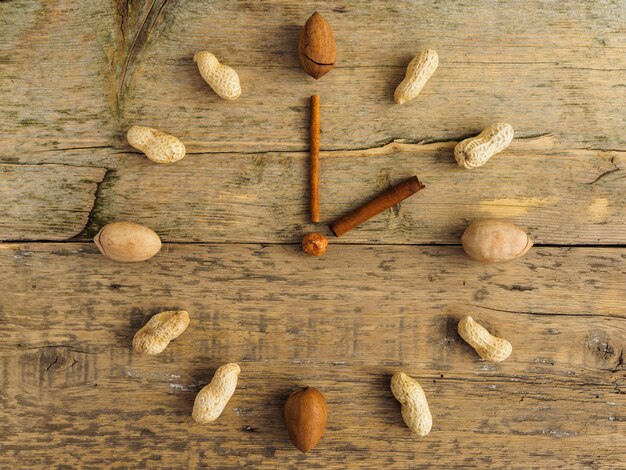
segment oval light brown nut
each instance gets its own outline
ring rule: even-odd
[[[181,159],[185,156],[186,150],[184,144],[177,138],[171,135],[149,127],[143,126],[132,126],[127,132],[127,139],[130,145],[144,153],[149,159],[157,163],[172,163]]]
[[[123,221],[111,223],[102,228],[98,234],[94,237],[94,242],[102,254],[108,258],[116,261],[125,262],[137,262],[146,260],[158,253],[161,247],[161,242],[157,234],[149,228],[133,222]]]
[[[328,239],[324,235],[317,233],[309,233],[304,236],[302,242],[302,249],[307,253],[314,256],[320,256],[324,254],[326,250],[328,243]]]
[[[325,19],[316,11],[307,21],[300,34],[299,40],[298,53],[300,62],[304,70],[317,80],[327,73],[334,67],[336,59],[336,48],[332,29]]]
[[[400,402],[402,415],[405,422],[411,431],[420,436],[424,436],[428,434],[432,427],[432,417],[424,391],[418,382],[403,372],[396,372],[391,379],[391,390],[395,398]]]
[[[287,430],[291,441],[296,448],[305,453],[312,449],[316,446],[323,435],[327,419],[328,410],[326,401],[323,395],[317,389],[310,387],[305,387],[292,393],[285,404],[284,413]]]
[[[476,221],[469,225],[462,236],[462,244],[465,251],[469,256],[478,261],[489,263],[508,261],[522,256],[532,247],[533,243],[525,232],[517,226],[511,223],[495,219],[488,219]]]
[[[495,362],[500,362],[508,358],[512,351],[512,346],[510,342],[504,339],[491,335],[487,329],[473,320],[472,316],[466,316],[458,323],[457,330],[460,336],[484,359]]]
[[[216,57],[211,53],[207,51],[202,51],[195,54],[193,59],[197,64],[201,75],[218,96],[226,100],[235,100],[242,94],[239,77],[235,70],[229,66],[220,63]]]
[[[241,371],[239,365],[235,363],[229,363],[218,368],[209,384],[204,387],[198,394],[195,399],[192,414],[193,419],[199,423],[208,423],[214,421],[220,416],[229,400],[235,392],[239,375]]]
[[[459,166],[469,169],[475,168],[480,166],[487,162],[491,157],[507,148],[512,141],[514,136],[514,131],[511,125],[507,123],[495,123],[485,129],[477,136],[463,140],[455,146],[454,153],[455,158]]]
[[[162,353],[171,341],[179,336],[185,331],[189,324],[190,320],[188,312],[184,311],[164,311],[153,316],[135,335],[133,339],[133,348],[138,352],[153,355]]]

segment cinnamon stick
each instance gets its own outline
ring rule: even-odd
[[[320,99],[319,95],[312,95],[311,100],[310,145],[311,145],[310,154],[310,202],[311,222],[320,222],[319,191],[319,159],[320,137]]]
[[[339,237],[352,229],[383,211],[395,205],[414,194],[425,187],[421,184],[416,176],[414,176],[390,188],[350,213],[339,219],[330,225],[330,228],[335,235]]]

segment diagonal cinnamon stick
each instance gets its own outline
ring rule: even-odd
[[[319,191],[319,159],[320,137],[320,99],[319,95],[312,95],[311,100],[310,146],[311,144],[310,157],[310,200],[311,222],[320,222]]]
[[[416,176],[414,176],[390,188],[350,213],[331,224],[330,228],[335,235],[339,237],[352,229],[383,211],[395,205],[414,194],[425,187],[421,184]]]

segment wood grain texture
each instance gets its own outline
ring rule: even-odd
[[[124,132],[132,123],[163,129],[193,144],[191,151],[305,150],[307,97],[318,92],[326,105],[322,150],[370,147],[399,137],[411,140],[451,140],[472,134],[494,121],[509,121],[521,138],[548,132],[558,135],[572,148],[624,148],[626,124],[623,119],[625,52],[624,1],[549,4],[537,1],[500,3],[484,0],[467,5],[455,2],[385,2],[353,1],[340,5],[329,1],[316,4],[333,29],[338,49],[338,66],[320,83],[306,75],[297,62],[297,39],[301,27],[312,12],[307,2],[277,0],[268,2],[137,1],[88,3],[11,1],[0,4],[3,24],[0,51],[0,84],[3,147],[2,157],[31,162],[44,157],[67,158],[57,150],[80,147],[125,147]],[[207,88],[192,60],[194,53],[208,48],[239,72],[244,93],[236,103],[224,103]],[[402,79],[406,65],[417,51],[428,47],[439,51],[440,67],[419,98],[406,107],[393,104],[393,89]]]
[[[454,142],[421,145],[400,143],[359,151],[322,152],[320,170],[320,207],[326,224],[351,211],[380,192],[412,175],[417,175],[426,188],[407,200],[363,224],[338,240],[323,226],[308,223],[308,153],[288,153],[190,155],[173,166],[160,167],[135,154],[123,155],[109,180],[102,184],[99,193],[97,212],[86,235],[94,234],[103,225],[114,220],[131,219],[152,227],[164,240],[175,241],[296,243],[306,231],[326,230],[334,243],[459,243],[462,232],[472,220],[492,217],[508,219],[526,229],[536,244],[626,244],[626,153],[563,149],[553,137],[516,140],[505,152],[494,157],[478,170],[464,170],[457,165],[453,156]]]
[[[25,159],[32,163],[58,159],[65,163],[80,164],[76,160],[67,158],[60,149],[69,148],[86,148],[92,150],[109,146],[112,139],[118,140],[118,134],[108,96],[108,83],[116,32],[119,28],[112,6],[104,2],[38,1],[18,1],[0,2],[0,95],[2,102],[0,117],[3,125],[0,131],[0,152],[3,162],[14,163]],[[24,158],[29,152],[35,152],[36,158]]]
[[[88,244],[10,244],[0,249],[0,269],[17,273],[7,284],[1,324],[0,360],[3,365],[3,424],[20,433],[7,433],[2,446],[10,461],[27,465],[153,465],[164,467],[198,466],[320,466],[337,468],[375,462],[399,468],[410,466],[482,466],[520,468],[561,465],[606,468],[623,462],[626,415],[625,316],[626,249],[572,248],[538,248],[523,259],[497,267],[471,262],[457,247],[375,247],[337,246],[325,257],[313,260],[290,246],[235,245],[165,245],[162,255],[143,264],[121,265],[106,259]],[[321,389],[329,401],[329,426],[317,450],[303,458],[289,443],[282,420],[282,404],[294,387],[308,384]],[[404,369],[422,381],[436,422],[427,439],[411,438],[388,387],[390,375]],[[189,418],[194,397],[220,364],[233,360],[242,365],[239,387],[221,419],[209,426],[196,425]],[[189,329],[158,357],[139,356],[131,351],[132,334],[155,312],[185,307],[193,317]],[[467,312],[513,343],[513,355],[502,364],[484,363],[456,334],[456,321]]]
[[[515,140],[511,146],[478,170],[463,170],[454,162],[453,152],[454,142],[415,144],[399,142],[363,150],[321,152],[320,191],[322,222],[327,224],[354,209],[375,195],[415,173],[427,188],[408,200],[372,219],[333,243],[391,243],[395,244],[458,243],[465,227],[473,220],[492,217],[507,219],[526,229],[536,244],[626,244],[626,152],[612,151],[568,150],[553,135],[537,138]],[[157,165],[138,153],[120,152],[116,164],[103,176],[94,201],[92,185],[76,187],[66,185],[56,176],[43,176],[57,182],[47,195],[33,198],[7,196],[19,216],[9,221],[13,230],[0,232],[0,240],[14,239],[15,233],[28,240],[65,239],[77,234],[62,227],[41,227],[42,200],[51,202],[50,211],[59,201],[80,199],[89,215],[87,225],[84,212],[65,213],[62,220],[77,228],[87,226],[79,238],[90,238],[107,223],[118,220],[131,220],[150,226],[166,241],[296,243],[305,231],[330,230],[309,222],[308,154],[304,152],[274,152],[255,154],[192,154],[173,165]],[[103,172],[98,168],[78,170],[74,178],[81,178],[80,171]],[[19,172],[33,175],[37,165]],[[26,181],[22,193],[38,183]],[[62,166],[42,166],[41,171]]]
[[[626,122],[622,114],[626,95],[626,0],[589,2],[319,1],[315,6],[334,29],[338,67],[317,83],[297,64],[297,37],[314,7],[298,0],[111,0],[98,2],[8,0],[0,5],[0,240],[31,240],[0,245],[0,468],[436,468],[622,468],[626,459],[626,212]],[[322,97],[321,195],[323,220],[328,223],[394,183],[416,173],[427,189],[332,243],[324,257],[315,260],[297,251],[297,241],[308,230],[308,96]],[[465,257],[457,242],[468,222],[483,217],[505,218],[522,226],[540,246],[513,263],[485,267]],[[285,399],[303,384],[318,387],[330,402],[329,426],[319,446],[306,457],[290,446],[281,415]],[[128,218],[154,228],[166,242],[160,255],[144,263],[122,266],[104,258],[88,240],[106,222]],[[453,144],[497,121],[511,122],[517,135],[511,147],[477,171],[462,170],[453,162]],[[242,365],[239,387],[223,416],[209,427],[192,423],[193,398],[221,364],[232,361]],[[434,430],[423,440],[411,437],[388,387],[392,373],[403,369],[423,384],[434,419]],[[157,358],[132,353],[132,337],[154,312],[181,307],[192,313],[191,327]],[[157,166],[133,150],[123,137],[131,124],[150,125],[182,138],[190,154],[175,165]],[[468,313],[514,345],[512,357],[499,365],[486,364],[456,334],[457,319]],[[235,102],[220,101],[199,76],[192,54],[208,49],[236,70],[242,80],[243,96]],[[391,99],[410,59],[425,47],[438,50],[440,66],[417,99],[400,107]]]
[[[64,240],[79,234],[88,225],[88,218],[95,201],[95,195],[98,185],[105,176],[105,168],[58,165],[53,164],[41,165],[20,165],[0,164],[0,240],[32,239],[33,233],[37,233],[37,238],[45,240]]]

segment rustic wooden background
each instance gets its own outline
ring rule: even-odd
[[[626,1],[368,1],[0,0],[0,209],[0,468],[55,468],[86,467],[443,468],[625,468],[626,455]],[[321,210],[327,223],[379,190],[416,173],[427,186],[424,191],[331,244],[325,258],[301,255],[297,243],[303,233],[315,228],[307,220],[308,96],[319,92],[322,102]],[[506,264],[484,266],[465,257],[458,238],[469,221],[490,216],[511,220],[526,229],[538,245],[525,258]],[[314,385],[326,395],[331,409],[327,432],[317,448],[304,457],[288,443],[281,410],[288,393],[301,385]],[[90,239],[104,223],[125,218],[153,227],[165,242],[161,254],[145,263],[122,265],[102,258]],[[316,8],[334,28],[338,52],[337,68],[317,82],[300,70],[295,53],[299,28]],[[479,170],[460,170],[451,155],[455,143],[499,119],[512,123],[517,135],[512,147]],[[131,336],[154,312],[186,308],[193,318],[189,330],[158,357],[145,357],[131,352]],[[233,361],[242,365],[238,390],[217,423],[201,426],[190,419],[194,397],[220,364]],[[388,387],[392,372],[403,369],[423,384],[434,418],[433,430],[425,439],[411,436]],[[134,123],[156,127],[181,137],[190,154],[175,165],[158,166],[130,148],[123,135]],[[515,345],[511,359],[496,365],[483,362],[456,334],[456,321],[469,313]],[[203,82],[191,57],[206,48],[240,73],[244,95],[234,103],[220,100]],[[438,51],[441,65],[418,99],[401,106],[393,105],[392,94],[413,54],[427,46]]]

